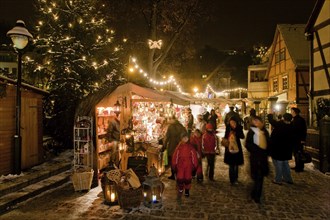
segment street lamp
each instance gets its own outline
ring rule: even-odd
[[[23,49],[27,46],[29,39],[33,38],[32,34],[26,29],[24,21],[17,19],[16,26],[7,32],[7,36],[11,38],[14,45],[16,49],[18,56],[18,70],[16,90],[16,116],[15,114],[16,120],[16,133],[14,136],[14,174],[20,174],[21,170],[21,154],[22,150],[21,145],[22,140],[21,139],[20,127],[21,121],[20,122],[21,116],[21,81],[22,73],[21,69],[22,63],[22,57]]]

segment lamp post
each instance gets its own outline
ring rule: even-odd
[[[27,46],[29,39],[33,38],[32,34],[26,29],[24,21],[17,19],[16,26],[7,32],[7,36],[11,38],[14,45],[18,54],[18,70],[16,90],[16,132],[14,136],[14,174],[20,174],[21,170],[21,153],[22,151],[21,142],[22,144],[20,128],[21,122],[21,81],[22,73],[21,69],[22,63],[22,57],[23,49]]]

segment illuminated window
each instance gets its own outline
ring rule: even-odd
[[[278,90],[278,81],[279,80],[275,79],[273,81],[273,92],[277,92]]]
[[[288,88],[288,76],[284,76],[282,79],[282,86],[283,90],[289,89]]]
[[[250,82],[260,82],[265,81],[266,71],[267,70],[259,70],[255,71],[251,71],[250,74]]]

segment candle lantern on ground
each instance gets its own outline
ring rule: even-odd
[[[144,205],[150,208],[156,207],[160,207],[162,204],[162,196],[164,189],[164,183],[160,180],[158,174],[158,170],[154,167],[156,166],[152,166],[149,174],[146,178],[146,180],[142,183],[143,189]]]
[[[120,180],[120,171],[114,167],[113,162],[110,162],[108,167],[107,167],[103,173],[101,180],[101,184],[103,192],[104,198],[104,203],[110,205],[114,205],[118,204],[118,197],[116,187],[116,181]]]

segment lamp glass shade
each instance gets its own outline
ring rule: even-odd
[[[16,48],[20,49],[24,49],[28,43],[28,37],[21,35],[11,35],[11,37],[12,41]]]
[[[28,43],[29,38],[33,38],[32,34],[26,29],[24,21],[20,20],[17,20],[16,25],[16,26],[7,32],[7,36],[11,37],[12,40],[16,48],[21,49],[25,48]]]

